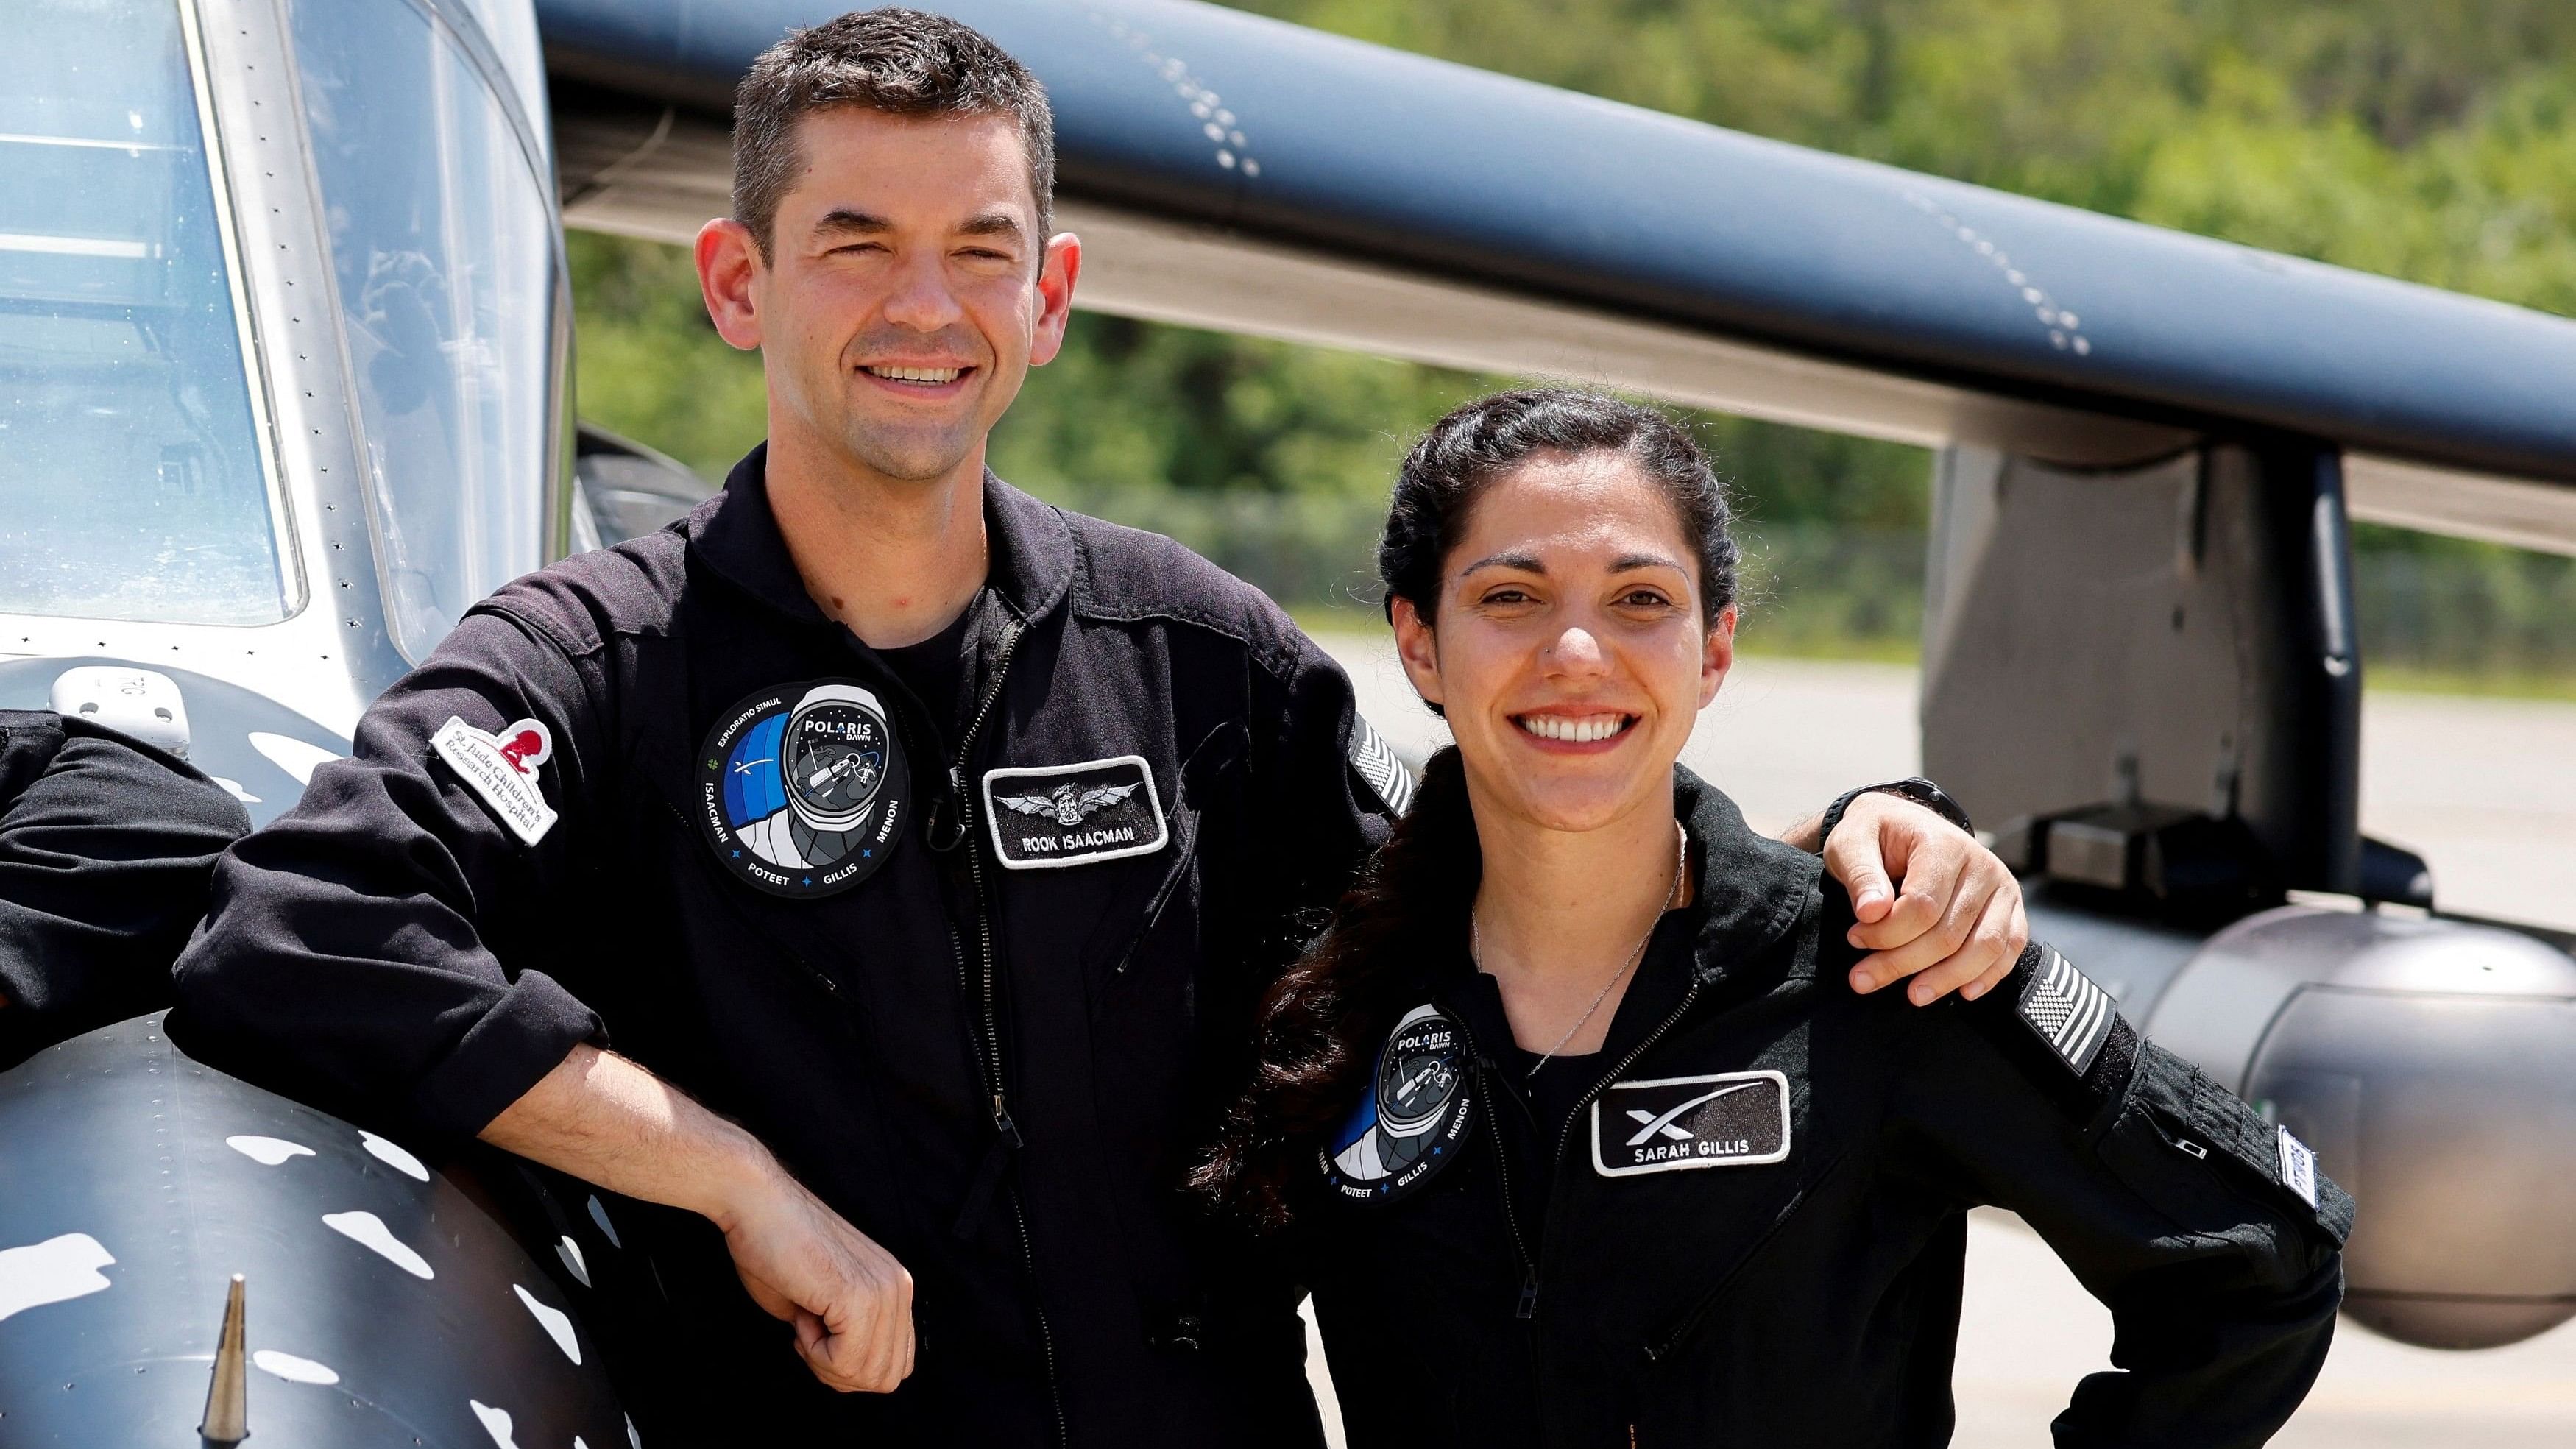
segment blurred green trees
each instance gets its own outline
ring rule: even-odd
[[[2576,316],[2576,4],[2566,0],[1240,0],[1241,8],[1751,132]],[[1037,371],[994,442],[998,471],[1046,494],[1170,532],[1304,604],[1331,603],[1363,576],[1375,502],[1410,436],[1450,404],[1503,379],[1084,314],[1058,363]],[[1899,447],[1712,415],[1698,421],[1743,493],[1756,559],[1750,646],[1902,652],[1919,618],[1920,538],[1928,470],[1922,453]],[[686,257],[671,249],[581,234],[572,240],[583,412],[718,475],[761,432],[758,363],[728,350],[705,322]],[[2570,688],[2576,655],[2576,563],[2380,529],[2360,531],[2367,655],[2378,670]]]

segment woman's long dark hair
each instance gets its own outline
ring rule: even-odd
[[[1366,1088],[1376,1048],[1400,1014],[1429,994],[1431,967],[1456,948],[1481,875],[1481,855],[1460,760],[1454,745],[1433,754],[1407,814],[1338,904],[1331,922],[1265,993],[1256,1018],[1254,1077],[1227,1116],[1218,1143],[1192,1175],[1192,1187],[1262,1227],[1283,1225],[1290,1215],[1291,1182],[1318,1142]],[[1377,561],[1389,604],[1403,597],[1430,623],[1438,603],[1443,567],[1485,487],[1540,454],[1625,453],[1665,491],[1697,556],[1704,618],[1711,622],[1736,598],[1737,556],[1726,489],[1686,430],[1654,409],[1606,396],[1563,389],[1524,389],[1470,401],[1440,420],[1411,449],[1398,475]]]

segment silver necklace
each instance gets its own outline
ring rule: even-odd
[[[1617,972],[1600,989],[1580,1016],[1530,1070],[1524,1081],[1534,1081],[1535,1077],[1595,1015],[1607,997],[1637,966],[1662,916],[1678,904],[1687,863],[1687,832],[1676,820],[1677,856],[1673,879],[1664,905]],[[1480,931],[1471,909],[1470,920],[1470,961],[1481,969],[1481,944]]]

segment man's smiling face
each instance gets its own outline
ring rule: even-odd
[[[734,343],[761,347],[776,426],[794,427],[812,442],[885,479],[934,481],[979,458],[986,435],[1015,398],[1029,366],[1049,360],[1060,345],[1078,253],[1072,239],[1042,237],[1027,154],[1017,122],[1006,113],[912,118],[847,106],[808,115],[798,125],[799,174],[776,211],[767,264],[749,251],[752,327]]]

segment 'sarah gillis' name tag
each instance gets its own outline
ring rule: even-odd
[[[1788,1155],[1790,1144],[1789,1094],[1786,1076],[1777,1070],[1763,1070],[1612,1083],[1597,1097],[1589,1110],[1593,1166],[1602,1176],[1616,1176],[1778,1162]]]
[[[1141,756],[1127,755],[1057,766],[997,768],[983,776],[986,816],[997,856],[1005,868],[1019,870],[1060,868],[1151,853],[1164,847],[1168,833],[1149,765]]]

